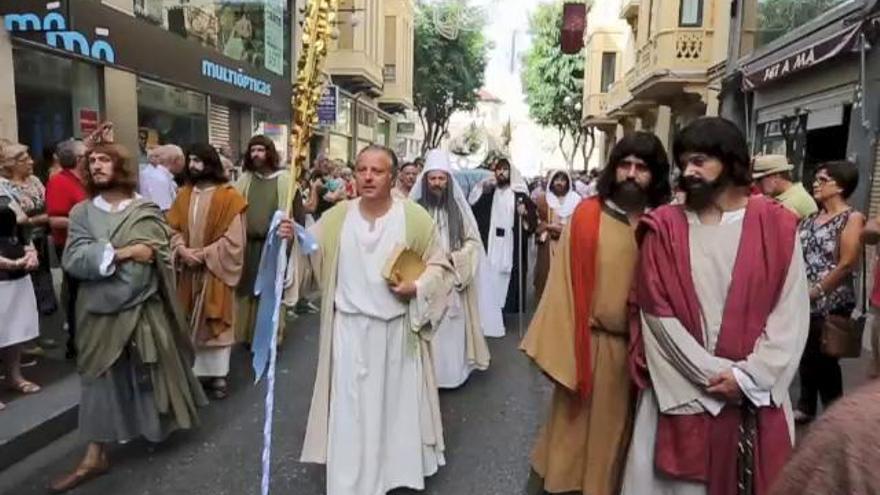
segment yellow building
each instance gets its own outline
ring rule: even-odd
[[[322,147],[332,158],[351,160],[359,150],[372,142],[396,148],[407,136],[398,136],[398,126],[404,131],[412,127],[405,116],[407,110],[412,109],[414,34],[414,0],[340,0],[337,23],[338,37],[331,42],[325,70],[339,89],[339,117],[336,125],[326,129],[326,139]]]
[[[730,6],[728,0],[615,0],[597,3],[603,6],[590,12],[585,75],[589,84],[585,86],[585,124],[602,130],[609,141],[635,129],[655,132],[668,148],[675,131],[701,115],[718,115],[718,96],[728,53]],[[615,67],[613,84],[602,87],[605,64],[596,64],[596,53],[609,53],[615,47],[621,47],[616,56],[623,67]],[[620,21],[624,22],[624,34],[620,34]],[[616,10],[617,18],[612,18],[611,10]]]

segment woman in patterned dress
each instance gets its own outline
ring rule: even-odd
[[[842,376],[838,359],[824,354],[821,349],[821,339],[823,322],[828,315],[850,316],[856,305],[854,273],[858,267],[861,250],[861,234],[865,224],[865,217],[846,202],[858,185],[859,175],[855,165],[844,160],[821,164],[816,172],[813,185],[813,196],[821,208],[818,212],[804,219],[800,226],[799,234],[802,243],[808,280],[810,284],[811,314],[810,334],[799,366],[800,380],[800,398],[794,415],[796,422],[808,422],[816,416],[818,398],[825,409],[842,394]]]

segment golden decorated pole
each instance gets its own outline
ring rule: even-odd
[[[285,214],[290,219],[300,171],[308,155],[308,145],[313,127],[317,122],[317,105],[320,99],[324,83],[321,69],[326,57],[338,6],[338,0],[310,0],[303,26],[303,49],[297,66],[298,72],[292,100],[293,113],[290,148],[291,171]],[[265,398],[265,413],[263,429],[263,449],[261,459],[262,473],[260,495],[269,495],[270,491],[272,440],[274,405],[275,373],[277,354],[278,323],[281,317],[281,301],[286,271],[285,263],[279,262],[275,272],[273,310],[271,321],[262,324],[270,328],[268,349],[258,347],[256,336],[253,349],[255,366],[259,356],[268,351],[269,357]],[[282,240],[278,253],[287,253],[287,240]],[[263,371],[257,371],[258,382]],[[261,294],[260,311],[263,303]]]
[[[297,66],[298,72],[292,100],[293,119],[291,129],[290,150],[291,164],[291,179],[288,194],[290,200],[286,206],[286,214],[290,217],[294,196],[299,179],[299,175],[307,159],[309,143],[314,127],[318,122],[317,109],[325,84],[322,69],[328,53],[328,45],[332,37],[338,8],[338,0],[310,0],[307,5],[305,18],[303,23],[302,50]]]

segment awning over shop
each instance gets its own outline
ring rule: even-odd
[[[743,66],[743,74],[742,87],[744,91],[749,91],[782,79],[801,71],[818,65],[852,49],[855,45],[863,23],[861,21],[847,26],[793,53],[782,55],[774,60],[757,62]]]

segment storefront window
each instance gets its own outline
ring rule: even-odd
[[[138,101],[138,122],[141,138],[140,160],[144,161],[146,149],[154,145],[175,144],[185,148],[191,144],[208,142],[207,105],[207,97],[202,94],[149,80],[139,78],[137,83]]]
[[[829,9],[838,5],[854,1],[855,0],[757,0],[757,26],[754,43],[756,48],[763,46],[818,17]]]
[[[59,141],[73,137],[83,138],[96,129],[101,118],[103,97],[101,69],[97,66],[68,58],[59,57],[37,50],[17,47],[13,52],[16,106],[19,136],[19,140],[30,147],[32,155],[37,163],[36,174],[46,177],[48,167],[42,159],[43,150]]]
[[[252,0],[248,1],[214,0],[133,0],[135,14],[183,37],[213,48],[233,59],[249,63],[254,66],[261,67],[281,76],[289,74],[291,19],[290,0]]]
[[[380,118],[378,123],[376,135],[376,143],[385,146],[389,146],[389,134],[390,124],[388,120]]]

